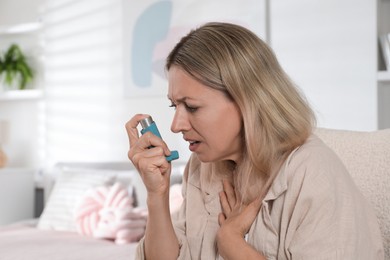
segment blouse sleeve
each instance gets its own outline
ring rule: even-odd
[[[172,215],[172,221],[179,244],[180,249],[179,253],[178,260],[183,260],[192,259],[190,252],[189,243],[186,230],[187,222],[186,224],[187,216],[187,209],[188,189],[188,185],[189,177],[199,166],[199,161],[192,155],[189,160],[184,171],[182,185],[182,190],[183,202],[180,208],[177,212]]]
[[[295,170],[286,199],[290,200],[291,212],[286,239],[286,246],[291,255],[292,259],[322,259],[381,259],[380,235],[375,216],[371,207],[355,185],[341,161],[333,153],[315,151],[319,153],[311,154],[301,161]]]

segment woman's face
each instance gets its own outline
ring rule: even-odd
[[[214,162],[224,160],[231,160],[238,162],[241,158],[243,142],[241,135],[242,123],[242,117],[238,106],[232,101],[222,92],[201,84],[183,70],[177,66],[172,66],[168,73],[169,86],[168,97],[176,111],[172,122],[171,129],[174,133],[182,132],[184,140],[189,141],[189,149],[193,152],[197,154],[199,159],[203,162]]]

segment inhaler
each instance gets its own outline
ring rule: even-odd
[[[142,128],[141,133],[142,135],[146,133],[147,132],[151,132],[158,137],[162,139],[161,135],[158,129],[156,124],[153,120],[151,116],[148,117],[143,119],[140,122]],[[174,150],[175,151],[171,151],[171,155],[165,157],[168,162],[170,162],[179,158],[179,154],[178,151]]]

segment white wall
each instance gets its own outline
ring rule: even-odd
[[[302,88],[317,113],[319,125],[323,127],[356,130],[372,130],[377,129],[377,97],[376,74],[376,47],[377,43],[376,30],[376,6],[375,1],[359,0],[296,0],[280,1],[271,1],[271,43],[282,65],[295,82]]]
[[[39,9],[43,0],[0,0],[0,26],[5,26],[18,24],[25,23],[35,22],[39,21],[40,17]]]
[[[0,119],[5,119],[9,122],[10,128],[9,141],[4,145],[4,149],[9,159],[8,166],[12,167],[21,166],[38,166],[40,161],[40,155],[38,149],[40,140],[38,138],[40,129],[39,126],[39,119],[41,108],[41,103],[36,100],[11,100],[13,101],[0,100]],[[30,23],[39,21],[39,8],[43,0],[2,0],[0,3],[0,31],[11,26],[26,23]],[[22,49],[25,53],[28,59],[39,54],[36,49],[38,38],[34,35],[24,35],[18,34],[12,35],[2,34],[0,37],[0,51],[3,52],[10,44],[15,42],[19,44]],[[38,62],[34,59],[28,61]]]
[[[41,112],[42,112],[41,102],[37,102],[36,100],[25,101],[21,100],[20,101],[15,100],[11,101],[0,101],[0,119],[9,121],[9,140],[2,146],[8,158],[8,166],[13,167],[31,166],[38,167],[41,160],[38,150],[41,141],[38,137],[40,136],[39,132],[41,129],[39,126]]]

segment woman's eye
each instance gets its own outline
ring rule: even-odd
[[[198,107],[194,107],[187,104],[184,104],[185,109],[189,112],[192,113],[197,111]],[[172,103],[168,106],[174,108],[176,111],[177,105],[173,103]]]
[[[187,111],[192,112],[190,113],[196,112],[198,108],[197,107],[193,107],[186,104],[185,106]]]

